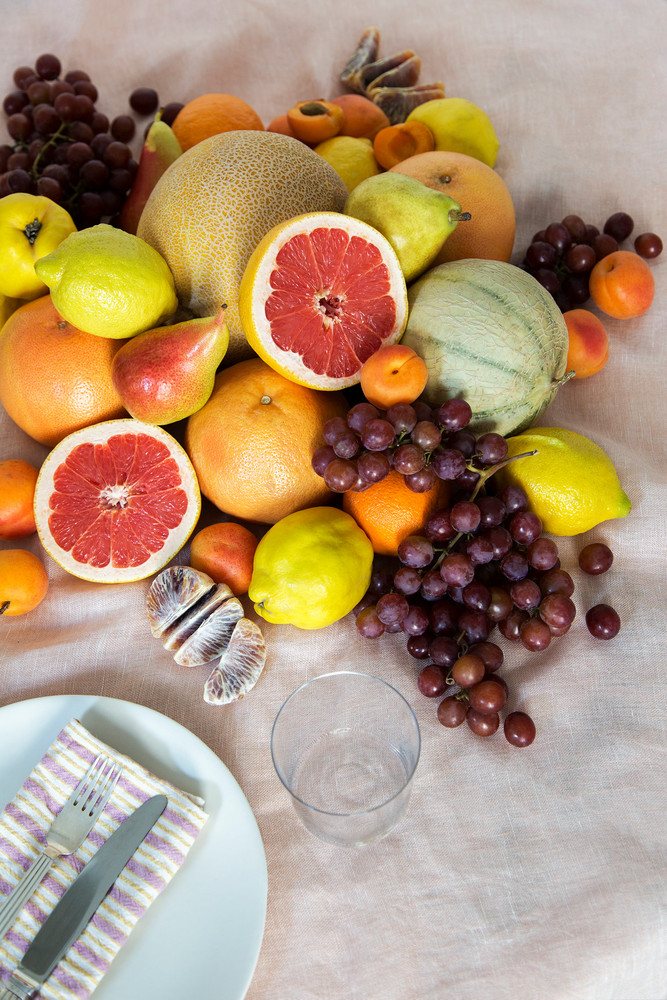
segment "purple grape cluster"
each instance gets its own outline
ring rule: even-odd
[[[501,435],[491,432],[476,437],[468,428],[472,414],[470,405],[463,399],[453,398],[432,409],[423,401],[395,404],[384,412],[365,400],[349,408],[347,418],[335,417],[327,421],[323,429],[325,444],[314,451],[311,465],[332,492],[363,491],[381,481],[393,470],[402,475],[406,486],[416,493],[428,492],[439,479],[451,482],[460,490],[472,490],[479,482],[483,471],[504,460],[507,454],[507,443]]]
[[[598,261],[620,248],[622,243],[629,238],[634,228],[634,220],[626,212],[616,212],[607,219],[601,232],[596,226],[585,223],[579,215],[569,214],[559,222],[553,222],[535,234],[527,248],[522,265],[554,298],[562,312],[583,306],[590,299],[589,284],[589,275]],[[634,240],[634,248],[639,255],[647,259],[656,257],[662,252],[662,241],[655,233],[643,233]]]
[[[135,122],[131,115],[121,114],[111,120],[96,107],[98,91],[87,72],[78,69],[70,70],[61,78],[62,67],[59,57],[47,52],[37,58],[34,66],[20,66],[13,73],[14,88],[4,97],[3,105],[10,142],[0,145],[0,197],[15,193],[26,193],[44,196],[66,208],[79,229],[117,216],[130,190],[138,167],[129,144],[135,133]],[[132,110],[147,114],[157,109],[158,95],[148,88],[139,88],[129,97]],[[173,104],[163,115],[163,120],[173,119],[182,105]]]

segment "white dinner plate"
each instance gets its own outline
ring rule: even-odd
[[[237,782],[215,754],[187,729],[157,712],[129,702],[94,696],[55,696],[24,701],[0,708],[0,804],[5,807],[62,728],[75,717],[95,736],[137,761],[157,776],[203,798],[209,818],[181,868],[138,923],[95,992],[95,1000],[178,1000],[187,996],[205,1000],[243,1000],[255,969],[264,931],[267,894],[267,871],[264,849],[253,813]]]

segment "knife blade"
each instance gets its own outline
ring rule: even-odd
[[[155,795],[140,806],[126,818],[96,852],[58,902],[37,933],[11,977],[7,988],[0,987],[0,1000],[27,1000],[44,982],[60,960],[85,927],[125,866],[164,810],[168,801],[165,795]]]

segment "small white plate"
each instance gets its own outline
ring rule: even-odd
[[[59,732],[73,718],[78,718],[91,733],[162,778],[204,799],[208,820],[180,870],[136,926],[95,993],[96,1000],[180,1000],[188,995],[202,1000],[243,1000],[257,963],[264,931],[267,895],[267,870],[263,844],[253,813],[237,782],[218,757],[187,729],[159,713],[136,704],[110,698],[87,696],[57,696],[32,699],[0,708],[0,806],[10,801]]]

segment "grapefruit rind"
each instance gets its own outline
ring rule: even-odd
[[[35,489],[34,513],[37,532],[42,545],[51,558],[73,576],[92,582],[110,583],[133,582],[143,579],[159,571],[179,552],[194,530],[201,512],[201,496],[195,471],[184,449],[170,434],[161,428],[129,418],[102,422],[76,431],[64,438],[47,456],[40,470]],[[106,446],[112,438],[128,435],[133,436],[147,435],[168,449],[169,457],[176,462],[179,480],[178,489],[183,491],[186,502],[185,509],[177,524],[162,527],[166,535],[162,545],[138,565],[115,565],[110,561],[103,565],[94,565],[78,560],[72,553],[79,539],[75,538],[67,548],[61,546],[55,537],[49,520],[54,513],[53,499],[57,494],[62,495],[55,485],[55,476],[61,475],[67,459],[79,446],[88,444]],[[76,489],[70,476],[70,490],[68,494],[74,505],[81,501],[86,492],[90,498],[92,486],[81,481],[81,492]],[[118,484],[105,483],[106,487],[117,487]],[[111,515],[106,521],[113,523],[115,519]],[[137,544],[142,539],[137,535]]]
[[[251,347],[264,361],[281,374],[297,383],[318,390],[336,390],[359,384],[362,365],[379,347],[399,341],[406,327],[408,315],[407,288],[397,255],[384,236],[365,222],[336,212],[315,212],[301,215],[274,226],[259,243],[250,257],[239,288],[239,311],[244,333]],[[271,276],[280,272],[279,255],[295,237],[310,237],[318,230],[338,231],[377,249],[387,274],[387,290],[381,298],[394,300],[394,315],[390,328],[378,330],[375,320],[379,298],[369,298],[363,308],[363,316],[370,318],[364,351],[360,352],[342,336],[349,350],[348,358],[354,369],[341,374],[315,370],[307,365],[298,349],[286,349],[277,343],[271,323],[267,316],[267,304],[277,291]],[[322,354],[329,352],[327,365],[333,369],[333,333],[331,329],[339,320],[327,317],[324,305],[320,307],[323,322],[314,336],[300,339],[322,344]],[[317,285],[298,293],[312,305],[314,314],[332,289]],[[345,301],[344,295],[341,304],[344,313]]]

